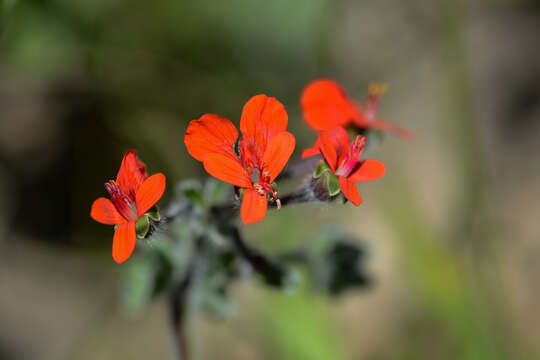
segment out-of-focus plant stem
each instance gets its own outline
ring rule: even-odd
[[[488,189],[486,161],[481,144],[475,112],[471,78],[465,31],[467,30],[468,9],[466,0],[443,0],[441,4],[442,26],[442,61],[445,68],[443,82],[445,97],[448,101],[448,124],[454,124],[453,137],[457,141],[453,145],[463,169],[463,186],[465,190],[457,205],[453,221],[456,238],[466,240],[471,234],[480,209]]]
[[[204,238],[198,238],[196,242],[194,254],[183,278],[179,279],[171,288],[169,295],[169,314],[177,356],[177,360],[189,360],[188,343],[186,325],[186,315],[189,304],[189,291],[199,274],[201,263],[204,258],[204,250],[205,242]]]

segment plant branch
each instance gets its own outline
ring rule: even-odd
[[[197,239],[193,256],[184,276],[172,286],[169,295],[169,313],[171,325],[177,353],[177,359],[182,360],[188,360],[189,356],[186,331],[185,326],[185,317],[189,299],[189,291],[195,279],[197,278],[201,261],[204,257],[204,252],[205,242],[203,237]]]
[[[282,265],[277,262],[270,259],[260,251],[247,245],[244,241],[239,231],[236,227],[227,227],[225,230],[230,236],[234,246],[242,258],[251,265],[254,271],[261,275],[267,284],[275,286],[283,286],[286,280],[288,272]]]

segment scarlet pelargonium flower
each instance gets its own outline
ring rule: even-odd
[[[411,132],[396,125],[386,120],[378,119],[376,116],[380,101],[386,90],[386,86],[373,84],[368,88],[368,97],[364,107],[361,106],[351,99],[340,85],[334,81],[326,79],[320,79],[308,84],[304,90],[301,97],[301,102],[304,118],[310,127],[317,131],[321,131],[330,130],[339,126],[347,126],[352,125],[361,129],[387,130],[406,140],[411,140],[415,137]]]
[[[349,141],[349,136],[343,128],[339,127],[328,131],[319,132],[318,149],[311,149],[312,154],[310,156],[321,154],[333,174],[339,178],[339,187],[346,198],[357,206],[361,204],[362,199],[357,188],[354,183],[374,180],[384,175],[385,171],[385,165],[378,161],[370,159],[359,161],[365,146],[365,137],[359,135],[351,144]]]
[[[148,177],[145,164],[139,160],[135,150],[128,150],[124,156],[116,179],[105,183],[105,187],[110,196],[110,200],[106,198],[99,198],[94,201],[91,210],[91,217],[98,222],[109,225],[116,225],[113,241],[112,256],[117,263],[121,263],[128,259],[134,250],[136,241],[136,221],[151,209],[163,195],[165,188],[165,177],[161,172]]]
[[[241,216],[245,224],[249,224],[260,221],[264,218],[267,210],[267,194],[271,201],[275,201],[279,207],[279,201],[275,188],[271,184],[284,167],[292,154],[295,146],[295,139],[293,135],[286,131],[288,116],[282,104],[274,98],[263,95],[257,95],[249,100],[244,106],[240,123],[240,129],[242,137],[238,144],[238,156],[235,150],[235,144],[238,138],[238,133],[232,122],[227,119],[214,114],[205,114],[200,119],[191,121],[187,129],[184,140],[188,151],[194,158],[202,162],[207,172],[218,179],[244,189],[241,210]]]

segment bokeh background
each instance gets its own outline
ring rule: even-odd
[[[338,79],[356,99],[364,99],[369,82],[386,82],[390,88],[382,103],[381,115],[415,132],[416,142],[406,142],[390,136],[369,155],[388,164],[387,176],[378,181],[361,185],[362,206],[302,206],[271,213],[264,222],[245,229],[246,238],[271,253],[285,250],[310,237],[320,224],[333,224],[359,238],[369,247],[368,270],[376,282],[370,289],[330,299],[306,291],[284,294],[250,283],[239,283],[232,289],[238,313],[222,321],[194,315],[190,322],[192,344],[198,359],[540,359],[540,224],[540,147],[540,6],[537,0],[385,0],[381,1],[281,0],[194,0],[0,0],[0,359],[167,359],[173,352],[164,299],[158,298],[144,313],[125,313],[119,300],[124,270],[110,259],[111,229],[89,219],[90,202],[105,194],[103,182],[114,177],[124,151],[135,147],[152,172],[165,171],[169,185],[184,178],[205,176],[201,164],[188,156],[182,140],[188,122],[204,113],[218,113],[238,123],[243,104],[254,94],[265,93],[281,100],[289,114],[289,127],[298,139],[293,161],[316,137],[301,120],[298,98],[305,83],[322,76]]]

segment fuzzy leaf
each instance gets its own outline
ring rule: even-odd
[[[122,301],[124,306],[124,309],[130,313],[135,314],[141,312],[151,301],[155,297],[166,290],[171,279],[172,273],[172,266],[164,256],[153,249],[147,248],[143,250],[127,264],[125,281],[123,283]]]
[[[204,200],[203,196],[200,191],[199,191],[195,189],[191,188],[183,191],[183,193],[184,197],[201,206],[204,206]]]
[[[219,181],[212,178],[209,178],[204,185],[204,189],[203,194],[204,200],[207,206],[224,201],[226,194],[227,187],[225,182]]]

